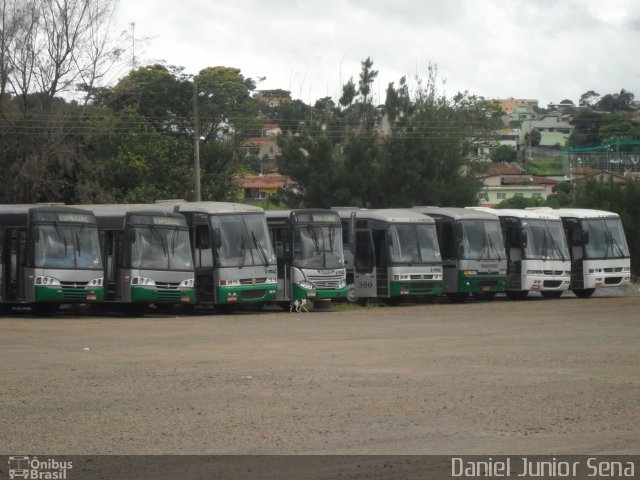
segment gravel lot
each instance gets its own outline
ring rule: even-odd
[[[569,294],[555,300],[532,296],[529,300],[430,304],[393,307],[337,307],[330,311],[299,314],[272,310],[224,315],[209,312],[191,316],[153,314],[144,318],[60,316],[44,320],[26,313],[0,319],[0,453],[39,452],[50,454],[358,454],[637,454],[640,450],[640,298],[636,285],[625,290],[604,291],[589,299],[578,299]]]

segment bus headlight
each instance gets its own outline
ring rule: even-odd
[[[154,286],[156,285],[154,280],[147,277],[139,277],[135,276],[137,277],[132,277],[131,281],[131,285],[146,286]]]
[[[223,279],[219,280],[219,286],[240,286],[240,281],[239,279],[231,280],[226,280]]]
[[[36,276],[34,280],[34,284],[36,285],[51,286],[59,286],[61,285],[60,281],[56,278],[47,276]]]
[[[347,284],[346,285],[346,280],[342,279],[344,280],[340,280],[336,287],[336,289],[341,289],[345,288]]]
[[[277,277],[268,277],[265,283],[270,284],[276,284],[277,282]]]
[[[411,276],[408,274],[395,274],[397,275],[393,275],[393,280],[396,281],[407,281],[411,279]]]
[[[98,287],[103,285],[103,277],[99,277],[99,278],[94,279],[89,282],[88,282],[87,286],[90,287]]]
[[[311,283],[303,280],[304,281],[297,282],[297,285],[306,290],[312,290],[316,287]]]
[[[478,274],[477,270],[466,270],[463,272],[464,276],[473,276]]]
[[[179,284],[179,287],[188,288],[190,288],[194,286],[194,279],[192,278],[184,280]]]

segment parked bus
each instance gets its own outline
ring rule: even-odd
[[[500,218],[507,257],[507,273],[506,294],[511,299],[525,299],[530,291],[539,291],[542,296],[551,298],[560,296],[569,288],[571,264],[561,220],[559,216],[547,211],[508,209],[495,209],[475,208],[493,213]]]
[[[104,299],[103,270],[96,217],[88,210],[56,205],[1,205],[0,210],[0,257],[2,261],[2,275],[0,289],[3,310],[9,309],[13,306],[30,306],[37,315],[48,315],[55,313],[62,304],[96,303]]]
[[[630,282],[630,255],[622,224],[618,214],[605,211],[585,209],[557,209],[552,212],[561,217],[567,239],[571,261],[571,281],[570,288],[576,296],[585,298],[591,296],[597,288],[620,286]]]
[[[194,257],[196,305],[210,305],[222,312],[231,312],[240,304],[250,304],[260,306],[267,302],[275,301],[277,293],[277,272],[276,259],[269,236],[264,210],[258,207],[242,204],[219,202],[187,202],[179,200],[157,201],[156,207],[183,214],[187,220]]]
[[[442,262],[438,245],[435,221],[431,218],[411,210],[395,209],[368,210],[364,209],[336,208],[343,222],[343,239],[345,250],[345,265],[347,269],[348,299],[355,302],[359,299],[378,298],[385,303],[393,305],[398,304],[403,299],[441,295],[443,291]]]
[[[104,299],[107,307],[114,306],[130,316],[144,315],[150,305],[154,304],[158,307],[177,305],[186,305],[194,303],[194,275],[193,258],[186,219],[180,214],[161,210],[152,205],[91,205],[83,208],[91,209],[95,215],[100,233],[104,268]]]
[[[266,216],[272,242],[275,248],[278,270],[278,288],[277,301],[287,307],[289,302],[305,299],[317,300],[346,298],[347,294],[346,274],[342,240],[342,228],[340,218],[334,210],[292,210],[290,211],[267,211]]]
[[[505,290],[507,262],[500,222],[496,216],[486,212],[462,208],[414,207],[415,211],[427,215],[435,220],[443,266],[444,293],[453,301],[462,301],[471,294],[476,297],[488,299]]]

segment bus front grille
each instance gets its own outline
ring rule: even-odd
[[[622,281],[622,277],[605,277],[605,284],[608,285],[616,285],[621,283]]]
[[[73,301],[86,301],[88,292],[89,292],[86,287],[86,283],[61,282],[62,291],[64,300]]]
[[[557,288],[561,286],[562,285],[562,281],[553,280],[546,280],[543,282],[543,286],[546,288]]]
[[[262,284],[266,283],[266,277],[262,277],[264,278],[249,278],[241,279],[240,282],[243,285],[251,285]]]
[[[314,285],[316,289],[325,290],[336,289],[344,278],[340,275],[314,276],[309,275],[308,280]]]

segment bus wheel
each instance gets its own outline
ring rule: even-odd
[[[346,299],[351,303],[355,303],[359,300],[355,293],[355,285],[353,284],[349,284],[348,287],[347,295]]]
[[[39,316],[52,316],[56,314],[59,308],[59,304],[47,303],[36,303],[31,306],[33,313]]]
[[[463,303],[469,294],[465,292],[453,292],[451,293],[446,293],[446,295],[451,302],[454,303]]]
[[[582,298],[588,298],[592,296],[595,291],[594,287],[589,289],[573,289],[573,292],[577,297]]]
[[[517,291],[507,290],[505,293],[508,298],[514,300],[521,300],[525,299],[528,295],[528,291],[525,290],[521,291]]]
[[[125,316],[130,317],[140,317],[144,316],[147,312],[149,305],[145,303],[131,303],[133,304],[128,304],[124,306],[124,312]]]
[[[562,294],[562,291],[540,291],[541,295],[545,298],[560,298]]]

